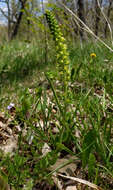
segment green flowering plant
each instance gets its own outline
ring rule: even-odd
[[[48,10],[47,10],[45,14],[46,15],[46,19],[50,29],[51,33],[53,37],[54,42],[55,40],[56,53],[57,65],[61,75],[63,78],[63,80],[66,86],[67,82],[68,80],[69,82],[70,76],[69,59],[69,55],[67,49],[66,41],[65,38],[64,38],[57,21],[54,16],[52,12]]]

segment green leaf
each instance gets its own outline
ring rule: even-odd
[[[94,129],[90,129],[92,130],[88,131],[84,137],[82,148],[83,148],[82,161],[82,162],[84,168],[88,162],[90,153],[94,150],[94,146],[96,139],[96,134]]]
[[[72,155],[75,155],[72,151],[63,144],[59,143],[57,143],[57,147],[59,151],[65,150],[66,152]]]
[[[9,190],[9,187],[6,180],[1,176],[0,177],[0,190]]]
[[[71,73],[71,80],[73,80],[75,72],[75,68],[72,68]]]
[[[91,179],[92,175],[93,177],[95,173],[95,167],[96,161],[95,157],[93,153],[90,153],[88,163],[88,174]]]

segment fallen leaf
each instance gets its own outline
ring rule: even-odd
[[[44,156],[49,152],[51,152],[51,149],[47,143],[46,142],[42,148],[42,155]]]
[[[65,188],[67,189],[65,190],[77,190],[76,186],[69,186]]]

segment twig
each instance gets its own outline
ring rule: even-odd
[[[58,174],[58,176],[60,176],[64,178],[70,179],[74,181],[77,181],[78,182],[86,185],[93,188],[94,189],[98,190],[102,190],[103,189],[94,184],[90,182],[79,178],[69,176],[61,175],[63,174]]]

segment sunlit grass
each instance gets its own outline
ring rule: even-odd
[[[80,162],[80,172],[88,180],[102,187],[106,190],[112,190],[112,185],[109,185],[113,175],[112,161],[113,155],[113,146],[112,148],[113,137],[112,122],[113,124],[112,113],[113,100],[112,96],[113,82],[112,70],[113,56],[106,48],[99,44],[87,43],[82,46],[78,45],[74,47],[70,44],[68,47],[71,67],[71,78],[70,80],[66,98],[63,97],[62,86],[62,81],[56,81],[55,74],[53,78],[43,74],[47,71],[50,73],[57,71],[54,62],[54,53],[50,62],[46,63],[44,61],[45,52],[36,44],[16,43],[15,41],[14,43],[6,45],[0,49],[1,59],[0,73],[1,97],[1,110],[7,110],[7,106],[11,103],[15,103],[16,115],[14,119],[16,123],[22,127],[22,132],[27,125],[27,133],[23,138],[19,132],[19,147],[15,154],[11,158],[1,156],[1,160],[0,167],[5,168],[6,174],[8,178],[8,182],[17,189],[22,189],[21,186],[26,183],[26,179],[29,179],[34,184],[44,179],[51,182],[50,173],[50,166],[54,164],[60,158],[65,158],[65,155],[75,156]],[[51,149],[52,150],[42,157],[42,148],[46,142]],[[48,57],[51,57],[52,52],[48,51]],[[105,176],[106,183],[105,185],[103,176]],[[57,132],[53,132],[55,128],[57,128]]]

